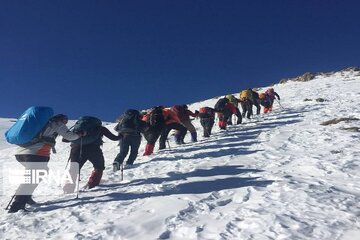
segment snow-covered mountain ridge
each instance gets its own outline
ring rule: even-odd
[[[148,157],[141,156],[145,142],[140,146],[140,153],[135,166],[124,171],[124,180],[120,181],[119,173],[112,173],[111,163],[118,152],[117,143],[106,139],[103,148],[106,163],[106,167],[101,185],[93,190],[80,193],[80,200],[71,195],[61,196],[43,194],[58,191],[58,185],[52,189],[38,188],[33,198],[40,202],[49,202],[40,206],[36,212],[9,214],[0,209],[0,239],[28,238],[33,239],[237,239],[337,239],[345,240],[360,239],[360,188],[358,184],[360,179],[360,145],[359,132],[343,130],[360,126],[360,108],[357,103],[360,96],[360,75],[355,71],[341,71],[328,76],[320,75],[311,81],[303,82],[290,81],[272,86],[281,96],[281,108],[276,101],[273,113],[256,116],[250,120],[244,119],[243,124],[230,126],[227,131],[221,131],[215,126],[213,135],[206,140],[201,137],[201,126],[197,119],[194,123],[200,136],[198,143],[190,143],[189,135],[185,140],[187,144],[178,147],[170,140],[171,149],[159,151]],[[63,162],[65,168],[70,146],[61,142],[57,142],[57,153],[51,157],[50,163]],[[4,148],[1,141],[0,163],[12,163],[15,169],[14,150],[12,146]],[[188,105],[191,111],[203,106],[214,106],[216,98]],[[14,191],[4,186],[1,204],[4,208]],[[355,120],[326,125],[320,123],[337,118],[350,118]],[[80,172],[83,179],[88,177],[93,167],[88,162]],[[114,123],[107,127],[112,130]],[[316,101],[319,97],[325,101]]]
[[[330,77],[333,75],[340,75],[344,77],[347,76],[351,75],[352,76],[359,76],[360,74],[360,69],[357,67],[350,67],[336,72],[332,71],[333,72],[319,72],[315,73],[307,72],[299,76],[291,78],[285,78],[279,81],[280,85],[289,81],[295,81],[304,82],[312,80],[316,78],[317,77]]]

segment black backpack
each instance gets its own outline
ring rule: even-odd
[[[162,109],[164,108],[161,106],[157,106],[159,107],[154,107],[149,114],[148,118],[148,122],[150,126],[155,127],[162,126],[165,122],[165,121]]]
[[[134,109],[129,109],[117,119],[118,123],[115,128],[116,131],[121,132],[135,131],[140,132],[141,128],[141,122],[140,117],[141,115],[139,111]]]
[[[102,121],[99,119],[95,117],[89,116],[84,116],[79,118],[79,119],[75,124],[72,129],[73,132],[79,134],[83,132],[87,132],[85,136],[73,141],[72,142],[76,144],[81,144],[85,145],[88,144],[93,143],[97,140],[100,139],[100,134],[102,125]]]
[[[259,93],[258,93],[254,91],[252,91],[253,99],[258,101],[259,99]]]
[[[226,104],[229,102],[229,99],[225,98],[222,98],[218,100],[214,107],[215,111],[218,112],[223,112],[225,109]]]

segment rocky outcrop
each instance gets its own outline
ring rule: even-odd
[[[343,121],[347,122],[354,121],[359,121],[359,119],[357,118],[352,117],[349,117],[345,118],[337,118],[330,120],[324,122],[319,125],[327,126],[326,125],[336,124]]]
[[[285,83],[289,81],[304,82],[310,81],[317,77],[318,76],[325,76],[327,77],[337,73],[337,72],[321,72],[315,73],[307,72],[299,76],[293,78],[289,78],[281,79],[279,83],[281,84]],[[360,68],[356,67],[351,67],[338,71],[341,73],[350,72],[355,73],[353,72],[358,72],[359,75],[360,73]]]
[[[282,79],[280,82],[281,84],[287,82],[287,81],[291,81],[304,82],[309,81],[315,78],[316,76],[317,75],[309,72],[304,73],[303,75],[295,77],[295,78]]]
[[[343,70],[342,71],[342,72],[347,71],[356,72],[360,72],[360,68],[356,67],[351,67],[347,68]]]

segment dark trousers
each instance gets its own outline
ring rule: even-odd
[[[79,165],[79,170],[81,169],[88,159],[91,162],[94,168],[101,171],[105,169],[105,166],[103,153],[101,148],[100,145],[96,144],[81,145],[79,144],[73,144],[71,145],[71,149],[70,156],[71,162],[77,162]]]
[[[212,134],[211,133],[214,123],[214,118],[200,118],[200,122],[203,128],[203,135],[204,137],[208,137]]]
[[[222,113],[218,113],[219,122],[220,121],[222,121],[227,122],[229,118],[230,118],[232,114],[231,110],[227,109],[225,109]]]
[[[145,133],[144,131],[144,136],[148,144],[154,145],[159,137],[162,131],[162,129],[166,126],[164,125],[156,127],[151,127],[151,125]]]
[[[128,165],[132,165],[134,162],[138,154],[138,150],[141,142],[141,135],[130,135],[124,134],[124,137],[119,141],[120,151],[118,155],[116,157],[114,161],[118,162],[122,164],[129,151],[131,147],[130,154],[126,163]]]
[[[253,104],[256,108],[256,114],[259,115],[261,110],[260,101],[258,100],[254,100]]]
[[[15,155],[17,161],[22,164],[25,168],[25,170],[46,170],[47,172],[48,168],[47,165],[49,161],[49,157],[40,156],[34,155]],[[39,184],[30,183],[26,183],[24,184],[20,184],[15,193],[15,197],[14,202],[13,204],[17,205],[21,205],[20,208],[23,208],[30,198],[38,185]],[[38,164],[33,164],[36,162]],[[25,174],[28,175],[30,174]]]
[[[249,120],[252,114],[253,116],[252,107],[252,102],[250,100],[246,100],[246,101],[241,102],[241,106],[243,111],[242,113],[242,117],[245,117],[246,116]]]
[[[271,103],[270,100],[260,100],[260,104],[265,108],[270,108],[271,107]]]
[[[79,164],[79,166],[78,173],[72,164],[70,167],[69,172],[72,178],[73,182],[75,182],[78,174],[80,174],[80,171],[84,164],[89,160],[92,164],[95,170],[102,172],[105,168],[104,156],[99,144],[92,144],[84,145],[76,144],[72,144],[71,147],[70,156],[70,160],[71,162],[75,162]]]
[[[236,109],[236,114],[235,114],[237,118],[236,124],[241,124],[242,120],[242,116],[239,109],[237,107]],[[234,124],[232,123],[232,119],[233,113],[230,113],[230,115],[227,120],[227,124],[230,125]]]
[[[159,149],[165,149],[166,147],[166,143],[165,145],[169,132],[173,129],[178,130],[178,132],[176,138],[177,138],[176,141],[180,143],[182,143],[185,137],[187,130],[188,129],[181,124],[179,123],[170,123],[172,124],[167,124],[162,130],[159,142]]]

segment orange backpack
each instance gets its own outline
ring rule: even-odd
[[[266,98],[266,94],[264,93],[260,93],[259,96],[260,99],[265,99]]]

